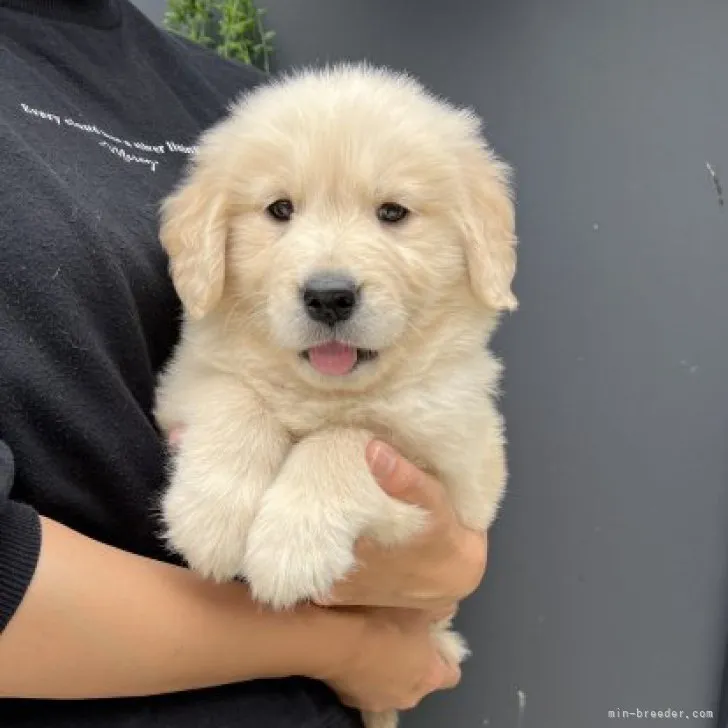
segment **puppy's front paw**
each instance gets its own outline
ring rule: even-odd
[[[244,561],[244,573],[254,598],[277,609],[289,608],[302,601],[323,599],[328,595],[335,582],[345,576],[354,565],[353,543],[356,535],[346,523],[338,519],[327,520],[325,515],[316,508],[299,503],[285,503],[272,497],[265,500],[249,534]]]
[[[214,497],[214,492],[209,492],[198,487],[184,487],[180,482],[174,483],[163,499],[162,507],[166,539],[173,551],[180,555],[190,568],[203,576],[220,582],[231,580],[241,575],[246,541],[253,514],[253,510],[239,503],[235,509],[225,500]]]

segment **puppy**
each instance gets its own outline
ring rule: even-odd
[[[405,542],[423,527],[426,516],[419,508],[388,498],[370,475],[364,449],[372,436],[382,438],[445,484],[457,515],[469,529],[487,529],[496,515],[506,481],[503,424],[495,402],[501,367],[486,347],[502,312],[516,308],[511,286],[515,270],[516,236],[508,167],[496,157],[482,137],[477,116],[433,96],[411,77],[363,65],[343,65],[297,73],[260,87],[236,103],[229,116],[203,135],[187,177],[162,205],[161,239],[185,313],[181,342],[160,378],[155,412],[162,431],[185,426],[161,507],[168,544],[196,571],[217,580],[246,579],[255,598],[278,609],[325,596],[354,567],[354,542],[365,534],[390,547]],[[458,663],[467,651],[461,638],[442,623],[434,631],[444,657]],[[390,728],[398,723],[395,713],[365,715],[368,728]]]

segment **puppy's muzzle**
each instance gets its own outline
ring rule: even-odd
[[[302,299],[305,310],[311,320],[333,327],[338,323],[348,320],[353,314],[359,302],[359,291],[356,281],[348,276],[337,273],[322,273],[308,279],[302,290]]]

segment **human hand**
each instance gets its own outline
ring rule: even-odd
[[[374,439],[367,447],[366,459],[372,473],[385,492],[394,498],[420,506],[430,514],[426,528],[407,544],[394,548],[384,547],[367,538],[360,538],[355,547],[357,568],[337,584],[321,606],[366,606],[407,608],[434,612],[436,617],[444,617],[453,613],[458,603],[477,589],[484,575],[487,562],[487,533],[470,530],[460,524],[449,501],[443,484],[419,469],[386,444]],[[173,448],[179,444],[183,428],[179,427],[170,432],[169,442]]]
[[[325,666],[323,672],[313,676],[324,681],[334,690],[345,705],[365,711],[376,712],[411,709],[430,693],[441,690],[454,688],[460,681],[461,674],[459,666],[446,663],[438,652],[431,632],[432,614],[418,610],[379,608],[343,608],[331,611],[342,617],[341,612],[347,612],[345,618],[355,625],[355,631],[347,630],[349,638],[341,641],[346,645],[343,658]]]
[[[460,601],[476,590],[484,575],[487,559],[487,535],[464,527],[459,523],[442,484],[417,468],[384,443],[373,441],[368,446],[366,456],[370,469],[380,485],[390,496],[421,507],[431,514],[426,528],[407,544],[393,548],[384,547],[367,538],[360,539],[355,550],[358,567],[345,579],[337,584],[323,606],[366,606],[397,607],[430,611],[441,617],[451,614]]]

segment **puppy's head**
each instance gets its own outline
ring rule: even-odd
[[[447,309],[479,307],[485,317],[517,306],[510,288],[515,269],[514,211],[508,183],[508,168],[494,156],[481,135],[477,117],[431,96],[412,78],[364,66],[341,66],[319,71],[308,71],[259,88],[240,101],[227,118],[201,137],[198,154],[185,181],[164,203],[160,238],[169,255],[174,283],[190,319],[200,319],[216,311],[237,322],[257,341],[266,342],[305,379],[316,386],[346,388],[377,377],[414,334],[434,325],[447,326]]]

